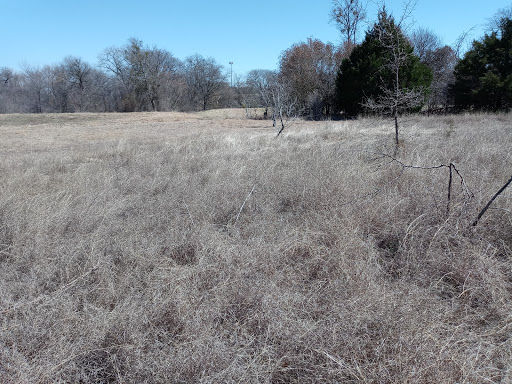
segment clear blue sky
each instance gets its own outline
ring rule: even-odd
[[[256,1],[212,0],[162,0],[142,1],[124,0],[0,0],[0,35],[2,39],[0,46],[0,66],[19,70],[23,65],[38,66],[57,63],[69,55],[79,57],[97,66],[99,54],[107,47],[124,45],[130,37],[136,37],[148,45],[168,50],[177,58],[182,59],[195,53],[214,58],[228,69],[230,60],[234,62],[233,72],[243,74],[252,69],[276,69],[280,53],[295,43],[314,37],[326,42],[339,43],[340,37],[334,25],[330,23],[328,14],[331,7],[331,0],[260,0]],[[512,5],[511,0],[419,0],[413,14],[414,28],[420,26],[429,28],[438,34],[445,44],[452,44],[462,32],[474,27],[472,38],[480,38],[483,34],[483,25],[497,10]],[[396,16],[402,13],[403,0],[388,0],[385,5]],[[375,21],[378,7],[375,0],[369,0],[368,15],[371,22]]]

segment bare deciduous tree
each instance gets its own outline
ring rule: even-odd
[[[426,28],[420,27],[413,31],[410,37],[411,42],[414,48],[414,54],[419,57],[421,61],[425,61],[428,54],[434,51],[442,46],[441,39],[434,32]]]
[[[272,83],[276,75],[274,71],[257,69],[249,72],[247,76],[247,84],[259,94],[260,98],[260,103],[266,108],[271,108],[271,98],[270,91]]]
[[[6,103],[9,98],[10,89],[9,86],[9,80],[12,76],[12,71],[8,68],[4,67],[0,69],[0,113],[8,113],[8,108]]]
[[[414,56],[413,49],[403,34],[400,26],[411,10],[409,2],[399,23],[395,24],[393,17],[389,16],[384,6],[378,15],[379,21],[375,26],[374,30],[381,45],[386,53],[386,61],[384,64],[385,69],[392,75],[390,84],[384,80],[381,89],[382,93],[376,98],[367,98],[365,102],[365,106],[369,111],[376,112],[383,114],[388,114],[394,119],[395,131],[395,144],[399,145],[399,128],[398,117],[403,111],[413,109],[422,105],[425,101],[425,90],[420,87],[408,88],[403,78],[402,70],[420,60]]]
[[[86,100],[86,92],[88,89],[93,69],[90,65],[79,58],[73,57],[68,57],[64,59],[64,67],[72,93],[72,104],[76,105],[79,112],[84,111]]]
[[[49,105],[50,109],[49,112],[58,112],[62,113],[73,112],[73,109],[69,102],[70,101],[71,85],[68,81],[66,70],[63,65],[58,65],[54,66],[48,67],[48,77]]]
[[[366,12],[365,8],[360,0],[332,0],[332,8],[330,14],[331,20],[336,23],[339,30],[344,38],[344,42],[348,42],[356,45],[359,28],[366,18]]]
[[[512,3],[509,6],[501,9],[496,12],[492,17],[487,20],[486,29],[488,34],[490,34],[495,31],[500,39],[501,37],[501,24],[503,19],[512,19]]]
[[[411,34],[410,39],[414,47],[414,54],[419,57],[420,61],[427,65],[432,71],[433,77],[428,98],[428,113],[444,110],[446,112],[450,102],[450,88],[453,84],[455,79],[454,74],[454,69],[458,60],[456,52],[450,46],[443,46],[439,37],[432,31],[428,29],[420,27]]]
[[[293,95],[290,85],[285,78],[281,76],[278,72],[267,70],[253,70],[248,73],[247,83],[260,94],[261,100],[266,109],[265,115],[271,114],[274,128],[276,127],[278,119],[280,124],[277,135],[278,136],[283,132],[288,122],[298,116],[297,105],[297,99]]]
[[[176,73],[179,62],[169,52],[155,48],[147,48],[140,40],[132,38],[126,46],[121,48],[109,48],[104,51],[100,59],[102,67],[113,74],[118,80],[123,90],[123,101],[125,110],[150,110],[155,111],[159,109],[160,103],[163,96],[161,86],[169,77]]]
[[[23,112],[23,106],[20,99],[20,93],[21,89],[20,84],[20,78],[14,71],[6,67],[2,67],[4,68],[0,68],[0,113],[4,113]]]
[[[454,50],[448,46],[444,46],[426,54],[424,63],[431,68],[433,76],[432,82],[430,88],[430,92],[428,100],[428,112],[442,111],[447,112],[448,107],[453,104],[450,88],[454,84],[455,80],[454,70],[458,60],[457,56]]]
[[[185,76],[189,90],[189,99],[193,108],[200,105],[200,109],[205,110],[210,107],[213,98],[226,84],[224,75],[222,71],[222,66],[216,63],[213,58],[205,58],[199,55],[194,55],[189,57],[185,61]]]
[[[0,67],[0,82],[2,82],[5,84],[7,84],[10,78],[11,79],[13,76],[13,71],[10,69],[6,67],[2,67],[1,69]]]
[[[271,88],[275,78],[276,78],[276,72],[269,70],[256,69],[249,72],[247,76],[246,82],[248,86],[254,93],[258,95],[260,105],[265,107],[264,118],[268,118],[269,109],[273,118],[272,107],[272,103]]]
[[[252,117],[256,117],[256,115],[250,113],[250,109],[252,108],[265,106],[263,102],[260,94],[256,84],[251,81],[250,80],[249,76],[252,71],[247,76],[235,75],[233,85],[231,88],[232,103],[240,107],[246,108],[246,118]]]
[[[287,80],[278,74],[276,76],[270,88],[273,116],[273,123],[276,127],[276,119],[279,118],[280,126],[277,135],[278,136],[283,132],[287,124],[291,120],[297,117],[299,113],[296,108],[297,100],[294,96],[290,85]]]
[[[48,106],[49,94],[49,87],[50,67],[44,67],[42,68],[26,66],[23,68],[24,76],[24,86],[26,97],[27,110],[30,112],[39,113],[48,112],[49,110]]]

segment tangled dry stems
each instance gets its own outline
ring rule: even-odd
[[[407,383],[506,382],[512,380],[512,263],[511,193],[506,190],[475,229],[470,224],[482,206],[510,175],[509,141],[511,116],[479,115],[411,119],[404,126],[404,141],[397,156],[405,163],[420,166],[455,163],[475,196],[471,198],[454,182],[450,213],[446,213],[447,172],[407,169],[376,158],[375,153],[392,153],[391,124],[374,120],[296,124],[277,141],[270,129],[222,129],[170,135],[170,115],[143,115],[114,136],[106,129],[84,135],[92,118],[45,126],[45,137],[37,138],[42,126],[15,122],[23,117],[0,117],[0,129],[10,141],[3,142],[0,167],[0,376],[2,382],[164,383],[319,383]],[[22,126],[29,137],[21,140],[13,133]],[[149,122],[156,116],[162,119],[156,131]],[[175,123],[193,125],[182,116]],[[254,124],[237,120],[231,124]]]

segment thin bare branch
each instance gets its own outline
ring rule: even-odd
[[[481,218],[485,213],[496,198],[512,183],[512,176],[495,194],[489,201],[486,205],[480,212],[478,216],[472,224],[472,226],[476,226]]]
[[[434,166],[419,166],[406,164],[394,157],[386,154],[381,154],[381,158],[385,158],[390,159],[390,163],[394,162],[400,165],[404,169],[411,169],[432,170],[444,168],[449,168],[449,176],[447,198],[447,205],[446,210],[449,215],[452,195],[453,175],[453,170],[459,176],[461,183],[462,189],[464,193],[468,199],[474,196],[469,188],[466,183],[460,172],[452,162],[448,164],[441,164]]]

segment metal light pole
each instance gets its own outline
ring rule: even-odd
[[[233,66],[233,62],[231,60],[229,63],[231,67],[231,88],[233,85],[233,69],[232,71]]]

